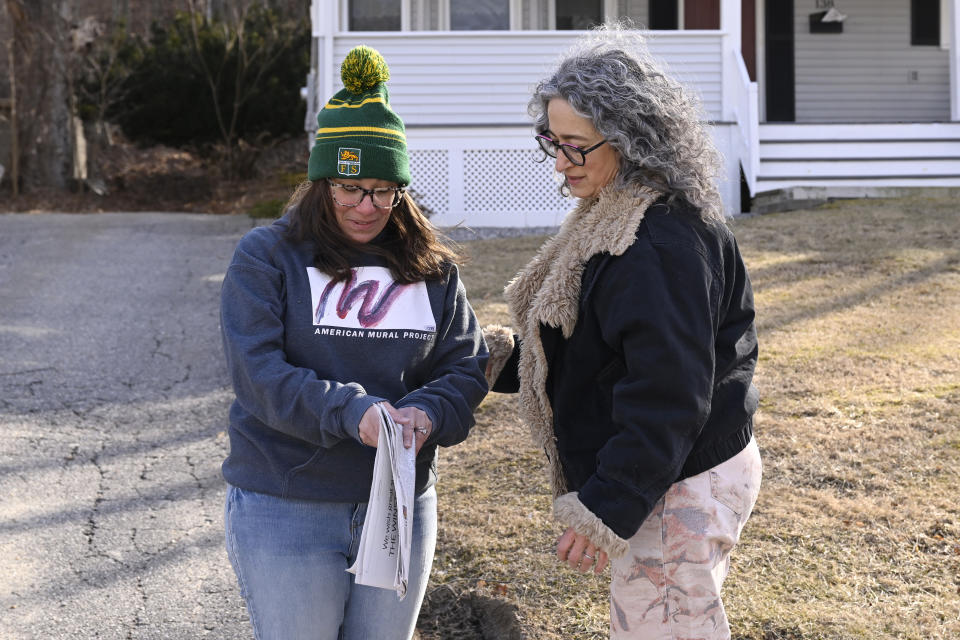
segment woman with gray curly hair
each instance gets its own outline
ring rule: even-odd
[[[492,325],[484,330],[492,356],[486,372],[493,391],[521,393],[521,414],[549,460],[556,518],[567,528],[555,546],[559,560],[580,571],[611,569],[611,638],[730,638],[730,631],[719,591],[728,571],[730,554],[758,496],[762,465],[751,422],[759,400],[752,380],[758,352],[751,285],[735,240],[725,223],[714,179],[719,158],[702,124],[696,100],[650,59],[640,33],[609,26],[585,36],[536,89],[530,104],[541,149],[554,160],[564,192],[580,200],[561,227],[505,289],[516,330]]]

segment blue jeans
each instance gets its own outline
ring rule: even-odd
[[[430,573],[436,542],[436,491],[432,487],[416,498],[408,587],[405,599],[399,602],[396,591],[354,584],[354,575],[345,570],[355,562],[367,504],[318,502],[280,498],[229,486],[225,508],[225,520],[227,552],[239,582],[257,640],[370,640],[408,639],[412,637]]]

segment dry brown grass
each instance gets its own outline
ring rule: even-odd
[[[960,212],[953,201],[925,199],[840,202],[813,210],[741,219],[733,224],[754,283],[762,352],[756,378],[763,399],[755,427],[766,466],[762,493],[736,553],[724,594],[735,637],[754,640],[941,639],[960,638]],[[560,528],[549,517],[550,502],[541,453],[533,449],[516,413],[515,397],[491,393],[480,408],[477,425],[466,444],[441,452],[440,531],[431,585],[434,602],[438,593],[515,604],[525,637],[538,639],[607,637],[607,577],[580,576],[556,564],[551,552]],[[483,240],[466,245],[474,260],[464,267],[463,276],[481,323],[509,321],[500,288],[534,252],[544,238]],[[455,630],[437,608],[426,607],[421,622],[422,638],[480,637],[466,629]]]

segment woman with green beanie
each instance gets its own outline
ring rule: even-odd
[[[225,510],[227,548],[258,639],[404,639],[412,636],[432,563],[436,534],[436,448],[463,442],[474,421],[473,412],[487,391],[484,375],[487,354],[478,323],[459,280],[455,254],[444,245],[404,188],[411,182],[403,122],[389,105],[387,64],[376,50],[359,46],[348,54],[341,68],[345,88],[332,97],[318,115],[318,129],[308,166],[308,182],[295,193],[284,216],[273,224],[250,231],[240,242],[223,281],[221,323],[225,354],[236,397],[230,412],[230,452],[222,467],[228,488]],[[404,446],[417,448],[412,547],[406,595],[401,600],[394,591],[356,584],[348,570],[355,562],[367,507],[380,425],[378,404],[403,427]]]

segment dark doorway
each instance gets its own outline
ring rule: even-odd
[[[652,30],[676,30],[679,26],[679,17],[677,0],[651,0],[648,7],[649,13],[649,22],[648,27]]]
[[[794,59],[794,0],[765,0],[765,41],[766,121],[771,122],[795,122],[795,82]]]
[[[742,0],[741,5],[742,26],[741,31],[741,49],[744,61],[751,81],[757,81],[756,64],[756,44],[757,36],[756,13],[756,0]]]
[[[684,29],[720,29],[720,0],[686,0],[684,7]]]

